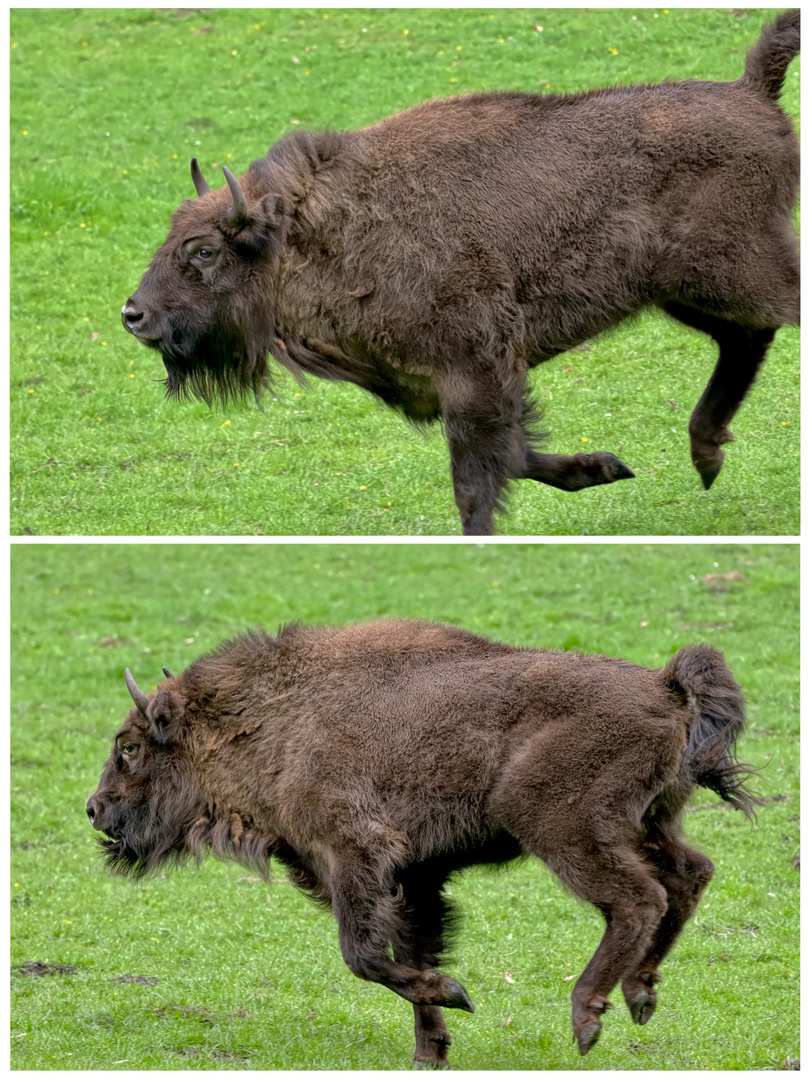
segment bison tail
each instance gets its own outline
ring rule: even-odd
[[[759,95],[773,101],[779,98],[789,63],[800,51],[800,9],[793,9],[782,14],[764,28],[758,41],[747,54],[744,74],[740,81]]]
[[[754,806],[762,800],[747,787],[745,782],[757,772],[737,759],[735,748],[736,740],[743,732],[745,723],[744,700],[741,690],[727,666],[721,653],[705,645],[692,645],[681,649],[663,669],[663,678],[674,692],[683,694],[694,702],[696,708],[684,757],[684,766],[691,780],[698,785],[710,789],[750,817],[754,817]]]

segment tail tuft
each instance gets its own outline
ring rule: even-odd
[[[737,759],[735,743],[745,728],[744,695],[727,666],[721,653],[705,645],[692,645],[681,649],[666,666],[662,675],[674,691],[683,693],[696,702],[696,715],[690,731],[684,762],[691,778],[697,785],[710,789],[750,817],[755,817],[754,807],[762,800],[746,786],[746,781],[758,773]]]
[[[793,9],[782,14],[764,28],[758,41],[747,54],[744,74],[741,81],[761,96],[776,102],[780,95],[789,63],[800,51],[800,9]]]

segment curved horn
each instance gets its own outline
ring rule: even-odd
[[[241,228],[247,223],[247,200],[240,185],[228,168],[223,166],[223,171],[233,199],[233,207],[226,212],[226,223],[233,228]]]
[[[201,173],[196,156],[191,159],[191,170],[192,180],[198,196],[199,197],[209,194],[211,190]]]
[[[148,697],[140,690],[131,674],[129,668],[125,668],[125,679],[126,685],[134,703],[143,717],[146,718],[146,710],[149,703]]]
[[[162,668],[164,675],[168,678],[174,678],[171,672],[165,667]]]

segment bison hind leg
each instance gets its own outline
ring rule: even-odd
[[[714,867],[710,859],[685,844],[679,836],[679,827],[673,822],[662,827],[651,830],[641,848],[641,852],[655,877],[666,889],[667,909],[656,930],[646,954],[635,967],[626,972],[622,980],[622,994],[634,1022],[643,1025],[651,1019],[657,1003],[656,984],[661,980],[657,968],[673,946],[687,922],[692,916],[707,885],[712,878]]]
[[[728,426],[751,387],[762,364],[776,331],[769,328],[750,328],[730,320],[707,314],[682,302],[671,302],[663,305],[665,311],[678,320],[713,337],[719,347],[719,356],[706,388],[695,408],[689,422],[692,463],[700,475],[704,488],[709,489],[721,470],[724,458],[722,446],[734,440]]]

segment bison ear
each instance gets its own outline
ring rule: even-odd
[[[183,724],[184,710],[184,701],[176,692],[169,690],[161,690],[155,695],[150,704],[148,714],[154,729],[153,733],[158,742],[168,745],[176,741],[180,734]]]
[[[277,194],[270,194],[263,197],[259,202],[258,207],[267,225],[271,228],[278,229],[283,221],[283,199],[281,195]]]
[[[283,197],[277,193],[264,196],[250,208],[246,221],[234,237],[233,243],[245,254],[254,258],[267,257],[277,251],[285,242],[289,219],[285,216]]]

